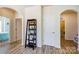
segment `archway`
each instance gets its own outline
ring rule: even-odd
[[[4,16],[0,16],[0,43],[6,41],[8,41],[10,36],[10,19],[9,18]]]
[[[21,37],[21,34],[20,33],[18,34],[18,31],[21,32],[21,30],[16,28],[19,27],[18,23],[17,23],[20,20],[20,22],[19,23],[21,23],[21,20],[23,20],[21,18],[20,19],[19,18],[16,18],[16,15],[17,13],[16,10],[10,8],[7,8],[7,7],[2,7],[0,8],[0,16],[4,18],[8,18],[9,19],[9,22],[10,24],[9,24],[9,28],[8,30],[10,35],[9,35],[8,42],[7,42],[8,44],[5,44],[4,46],[2,45],[2,46],[0,46],[0,53],[6,53],[6,51],[8,51],[8,48],[7,47],[12,48],[13,47],[13,48],[16,47],[17,45],[16,43],[19,41],[17,39],[20,39],[20,38],[18,38],[19,35]],[[2,20],[4,20],[2,19]],[[14,45],[12,46],[12,45]],[[18,19],[18,20],[17,19]],[[17,20],[17,21],[16,20]],[[5,23],[5,22],[4,23]],[[22,25],[22,24],[21,24]],[[6,26],[6,25],[5,25]],[[22,28],[21,28],[22,29]],[[3,38],[4,38],[4,37]]]
[[[61,13],[60,18],[60,38],[61,48],[75,49],[77,50],[78,40],[78,32],[77,19],[77,12],[73,10],[65,10],[65,11]]]

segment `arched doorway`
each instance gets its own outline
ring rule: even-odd
[[[0,43],[6,41],[8,41],[10,37],[10,22],[9,18],[4,16],[0,16]]]
[[[61,43],[60,41],[61,45],[61,48],[76,49],[77,51],[78,39],[78,32],[77,19],[77,12],[73,10],[67,10],[63,12],[62,12],[60,16],[60,34],[61,38],[60,36],[61,41],[60,39]]]
[[[1,19],[3,22],[6,23],[5,26],[7,26],[7,24],[9,25],[9,30],[8,27],[5,28],[3,28],[6,29],[5,31],[8,31],[7,35],[9,33],[9,37],[8,37],[8,40],[7,40],[8,42],[6,42],[7,44],[2,43],[2,45],[0,46],[0,53],[7,53],[11,47],[12,48],[13,47],[13,48],[16,47],[18,42],[19,42],[19,40],[21,41],[22,39],[21,39],[22,35],[21,34],[22,34],[22,30],[21,30],[22,28],[21,27],[22,26],[22,21],[21,21],[22,19],[18,17],[18,18],[16,18],[17,12],[14,9],[8,8],[7,7],[2,7],[0,8],[0,16],[1,16]],[[5,21],[3,21],[5,19],[9,20],[9,23],[7,23]],[[0,26],[4,27],[2,25],[3,24],[1,21],[0,23],[2,23],[2,24],[0,24]],[[3,29],[0,29],[0,31],[3,31]],[[5,18],[3,19],[3,18]],[[18,28],[18,27],[20,27]],[[6,38],[4,37],[6,39]],[[21,44],[21,43],[20,44]],[[4,44],[4,45],[3,44]]]

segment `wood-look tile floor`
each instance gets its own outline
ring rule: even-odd
[[[18,46],[14,49],[13,50],[9,50],[9,53],[12,54],[78,54],[78,51],[73,47],[66,47],[65,49],[57,48],[50,46],[45,45],[41,48],[37,48],[34,50],[30,48],[26,47],[28,48],[24,48],[24,46]]]
[[[43,45],[42,49],[41,47],[40,49],[39,47],[34,50],[30,48],[26,47],[25,49],[23,45],[22,47],[20,44],[15,46],[13,49],[12,46],[6,43],[5,45],[0,46],[0,54],[78,54],[78,52],[76,48],[74,47],[70,47],[60,48],[56,48],[52,46]]]
[[[46,46],[48,45],[44,46],[43,47],[43,53],[46,54],[78,54],[78,52],[76,48],[74,47],[69,47],[61,48],[57,48],[50,46]]]
[[[79,45],[72,40],[67,40],[62,37],[61,40],[61,46],[62,48],[69,47],[73,47],[77,48],[77,45]]]
[[[14,49],[9,51],[9,54],[42,54],[42,49],[40,48],[35,48],[34,50],[31,48],[27,48],[29,47],[24,48],[24,46],[18,46]]]

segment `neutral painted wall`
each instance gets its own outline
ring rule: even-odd
[[[27,19],[36,19],[37,21],[37,46],[40,47],[41,47],[41,6],[29,6],[31,7],[27,7],[25,10],[25,19],[26,17],[25,22],[25,28],[26,30]],[[27,31],[23,32],[26,33],[26,32]],[[23,43],[25,41],[24,39]]]
[[[22,19],[21,18],[17,18],[15,19],[15,23],[16,27],[15,25],[16,29],[16,34],[15,35],[17,40],[22,40]],[[22,43],[22,42],[21,41],[21,43]]]

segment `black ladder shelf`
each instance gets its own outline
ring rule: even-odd
[[[34,49],[35,48],[37,47],[37,23],[36,19],[28,19],[27,21],[26,34],[25,47],[26,49],[26,45],[27,46]]]

